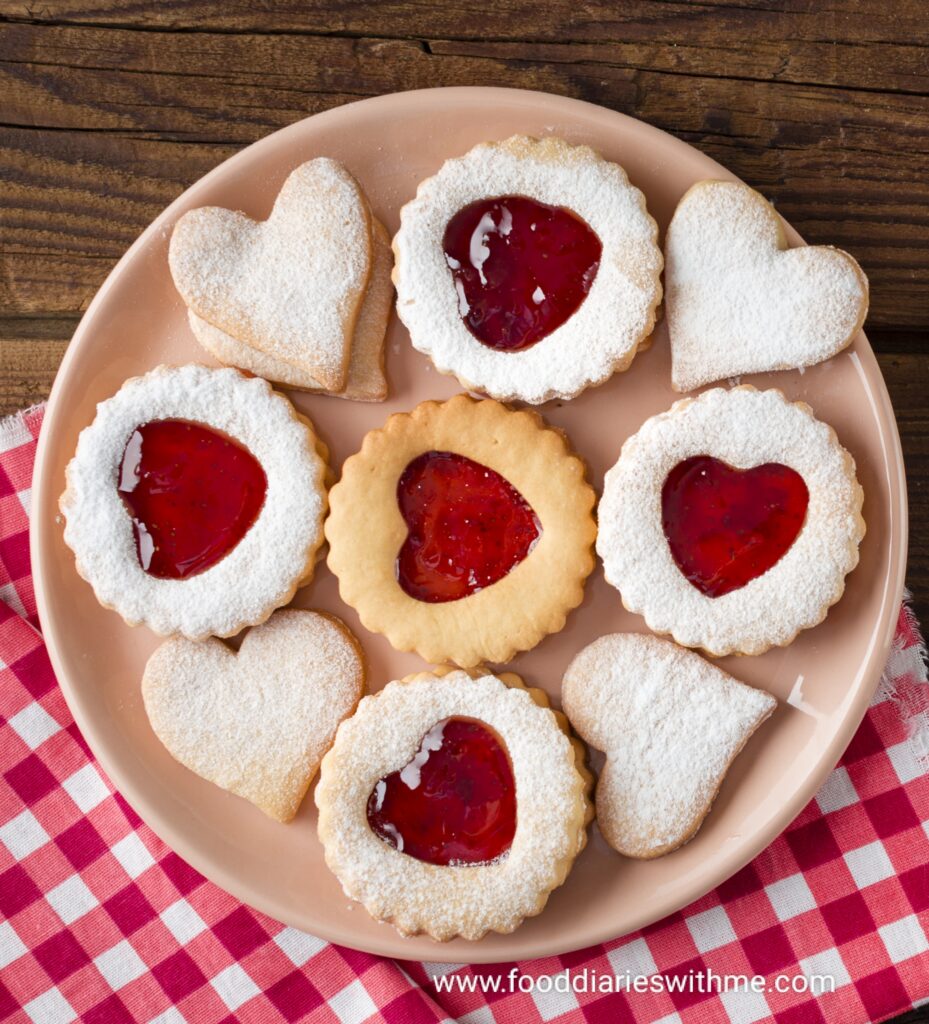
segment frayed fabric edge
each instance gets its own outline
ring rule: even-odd
[[[927,649],[910,606],[911,595],[905,591],[900,615],[903,628],[898,630],[874,699],[874,704],[887,699],[896,705],[905,726],[908,743],[921,772],[929,772],[929,673],[927,669]]]

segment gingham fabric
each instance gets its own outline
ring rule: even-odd
[[[395,962],[334,946],[250,910],[201,877],[148,829],[105,778],[68,713],[37,628],[27,543],[30,478],[41,409],[0,425],[0,665],[0,1019],[38,1024],[147,1022],[189,1024],[301,1022],[423,1024],[454,1020],[475,1024],[506,1022],[733,1024],[858,1024],[883,1020],[929,997],[929,787],[919,725],[929,726],[929,702],[916,625],[904,608],[883,686],[840,764],[794,824],[752,863],[702,900],[637,934],[591,949],[527,963],[472,967]],[[696,971],[794,978],[815,974],[832,976],[836,991],[819,996],[773,992],[620,992],[606,995],[558,991],[557,977],[577,977],[586,969],[601,975],[685,976]],[[483,993],[481,983],[511,977],[557,976],[552,991]],[[476,990],[440,992],[435,979],[455,974]]]

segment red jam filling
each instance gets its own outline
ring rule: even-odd
[[[236,547],[257,518],[265,498],[267,483],[263,468],[250,452],[233,440],[199,423],[169,419],[148,422],[137,427],[127,442],[119,470],[118,491],[131,516],[140,566],[149,574],[160,579],[184,579],[209,569]]]
[[[809,496],[805,481],[795,470],[775,462],[740,471],[710,456],[696,456],[677,464],[668,475],[662,489],[663,527],[673,558],[683,574],[702,593],[714,599],[739,589],[774,566],[791,547],[805,520]]]
[[[379,780],[369,797],[366,818],[375,834],[401,852],[427,863],[444,866],[488,863],[504,855],[511,846],[516,826],[516,803],[515,784],[508,756],[499,739],[483,724],[469,719],[449,718],[436,724],[423,739],[419,750],[405,767]]]
[[[430,450],[410,462],[399,479],[397,491],[398,506],[410,532],[399,552],[396,570],[399,584],[408,595],[423,602],[438,603],[457,600],[484,589],[504,577],[531,552],[543,529],[534,511],[517,490],[500,474],[460,454]]]
[[[531,347],[564,323],[578,309],[588,293],[598,270],[602,248],[600,239],[582,219],[567,209],[544,204],[523,196],[506,196],[478,201],[459,210],[447,224],[442,246],[458,292],[459,314],[471,333],[482,343],[497,350],[518,351]]]

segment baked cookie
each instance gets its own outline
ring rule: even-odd
[[[648,859],[663,855],[685,844],[698,831],[733,761],[759,725],[771,715],[778,702],[771,696],[737,681],[692,652],[648,635],[615,634],[601,637],[583,649],[570,664],[563,679],[562,702],[571,724],[588,743],[607,754],[594,794],[596,815],[601,834],[614,849],[629,857]]]
[[[619,590],[626,609],[643,615],[651,631],[672,635],[680,645],[702,648],[714,656],[738,653],[754,655],[792,642],[799,631],[817,625],[843,593],[845,576],[858,564],[858,547],[866,529],[861,514],[863,496],[852,457],[839,443],[832,428],[814,418],[808,405],[789,402],[779,390],[758,391],[747,386],[729,390],[717,389],[675,403],[668,412],[652,417],[625,443],[616,465],[607,473],[599,513],[598,549],[608,581]]]
[[[248,632],[237,653],[215,638],[198,644],[177,636],[163,643],[148,660],[142,682],[144,705],[154,731],[174,759],[205,779],[252,802],[272,818],[286,823],[294,817],[341,721],[353,713],[363,693],[365,673],[361,650],[352,633],[337,618],[313,611],[281,610]]]
[[[169,249],[169,264],[176,287],[190,309],[204,321],[276,359],[310,372],[321,388],[337,392],[344,389],[356,320],[369,279],[372,261],[372,228],[369,207],[357,182],[342,165],[328,158],[318,158],[298,166],[286,179],[267,222],[255,222],[243,214],[219,207],[198,208],[185,213],[174,226]]]
[[[518,400],[538,404],[557,397],[567,399],[627,368],[652,331],[660,298],[662,260],[655,221],[647,213],[643,194],[629,183],[625,170],[589,149],[551,137],[542,139],[514,136],[504,141],[480,144],[461,157],[446,161],[438,173],[420,184],[416,197],[401,209],[401,227],[394,240],[398,314],[409,330],[414,347],[430,356],[439,371],[454,375],[466,389],[479,390],[501,401]]]
[[[416,650],[425,660],[471,667],[483,661],[504,662],[563,627],[567,613],[582,601],[584,581],[594,566],[592,547],[596,532],[592,511],[595,495],[584,479],[585,469],[560,432],[546,427],[537,413],[511,411],[497,402],[460,395],[444,403],[424,402],[411,413],[391,416],[384,427],[366,435],[360,452],[345,461],[341,479],[331,492],[331,512],[326,524],[329,566],[339,580],[341,598],[357,610],[366,628],[384,634],[397,650]]]
[[[381,223],[374,221],[374,259],[371,275],[354,329],[345,388],[340,391],[329,391],[323,388],[310,371],[271,355],[235,338],[201,319],[192,309],[188,311],[188,320],[196,339],[214,358],[227,365],[232,365],[293,389],[317,392],[355,401],[383,401],[387,396],[384,350],[385,334],[393,297],[393,288],[391,279],[392,257],[389,238]]]
[[[323,521],[327,509],[325,452],[310,423],[262,379],[245,377],[239,370],[192,365],[161,367],[127,381],[113,397],[99,404],[93,424],[81,432],[76,453],[66,469],[67,487],[59,502],[65,520],[64,539],[75,553],[78,573],[91,584],[100,603],[115,610],[131,625],[144,624],[160,635],[178,633],[192,640],[231,635],[262,621],[292,597],[297,587],[310,579],[323,538]]]
[[[701,385],[742,374],[810,366],[830,358],[848,345],[863,325],[868,305],[868,281],[858,264],[849,254],[829,246],[805,246],[789,249],[782,219],[761,195],[742,183],[708,180],[693,185],[680,200],[665,239],[665,306],[672,349],[672,384],[676,391],[689,391]]]
[[[328,864],[348,896],[360,902],[377,919],[391,922],[402,934],[426,933],[441,942],[456,937],[476,940],[489,931],[512,932],[524,918],[541,912],[551,891],[561,885],[587,838],[589,775],[578,770],[576,749],[543,698],[525,689],[516,677],[459,671],[426,672],[387,685],[380,693],[364,699],[353,717],[340,725],[333,747],[324,758],[315,795],[319,813],[318,830]]]
[[[499,671],[492,674],[508,687],[524,690],[539,707],[550,710],[558,725],[571,742],[575,758],[575,766],[584,783],[585,808],[584,823],[586,827],[594,819],[594,809],[590,799],[595,779],[587,765],[587,750],[584,744],[572,731],[569,720],[564,712],[551,708],[549,695],[541,688],[527,687],[521,677],[514,672]],[[448,665],[434,665],[428,671],[407,675],[400,681],[405,683],[427,677],[442,678],[452,674],[464,674],[473,680],[492,673],[484,666],[480,666],[464,669]],[[587,843],[585,834],[582,846]]]

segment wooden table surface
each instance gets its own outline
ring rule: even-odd
[[[184,3],[137,0],[0,0],[0,414],[44,399],[78,318],[115,262],[151,219],[192,182],[245,145],[304,116],[362,97],[421,87],[476,84],[538,89],[588,100],[639,117],[693,144],[762,191],[811,243],[833,243],[855,254],[872,282],[867,327],[894,402],[906,457],[911,519],[909,583],[922,618],[929,623],[929,16],[922,0],[802,2],[798,0],[610,3],[605,0],[413,0],[360,4],[336,0],[188,0]]]

